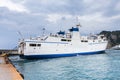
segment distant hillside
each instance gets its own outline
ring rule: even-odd
[[[109,43],[108,46],[108,48],[112,47],[116,45],[120,44],[120,30],[116,31],[104,31],[100,32],[100,34],[104,34],[107,38]]]

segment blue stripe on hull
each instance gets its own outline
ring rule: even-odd
[[[81,55],[86,55],[97,54],[105,53],[105,51],[97,51],[95,52],[90,52],[80,53],[77,54]]]
[[[78,54],[52,54],[50,55],[29,55],[25,56],[27,55],[23,55],[19,56],[22,58],[29,59],[41,59],[54,58],[65,57],[76,56]]]
[[[94,52],[90,52],[80,53],[66,54],[58,54],[44,55],[20,55],[21,58],[30,59],[41,59],[54,58],[64,57],[68,57],[80,55],[85,55],[98,54],[104,53],[106,51],[98,51]]]

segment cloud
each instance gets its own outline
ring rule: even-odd
[[[120,1],[119,1],[116,3],[115,10],[120,11]]]
[[[54,23],[58,23],[56,22],[58,21],[64,18],[64,19],[67,18],[72,18],[72,15],[67,14],[69,15],[65,14],[49,14],[48,13],[47,18],[48,16],[47,21]]]
[[[16,35],[17,31],[21,31],[24,36],[27,37],[31,35],[35,35],[40,33],[44,25],[45,27],[47,20],[45,20],[45,16],[40,14],[39,15],[27,13],[18,13],[9,11],[7,8],[0,8],[0,12],[3,12],[1,13],[0,14],[0,26],[6,28],[8,30],[15,32]]]
[[[65,4],[66,2],[66,0],[64,1],[59,1],[59,4],[58,1],[54,0],[49,1],[47,0],[39,0],[35,1],[31,0],[26,0],[26,3],[25,4],[28,9],[33,13],[46,13],[44,14],[54,13],[52,12],[56,13],[56,11],[60,11],[58,12],[62,11],[63,12],[62,10],[65,10],[59,7],[62,7],[63,5],[67,5]],[[39,6],[39,7],[38,8],[38,6]]]
[[[28,9],[27,11],[26,7],[19,3],[15,3],[11,0],[0,0],[0,7],[5,7],[9,9],[10,10],[20,12],[28,12]]]
[[[42,34],[42,29],[45,28],[46,28],[46,34],[49,33],[53,32],[54,33],[58,31],[59,30],[66,30],[76,25],[77,23],[76,17],[79,17],[79,22],[80,22],[82,26],[80,29],[81,33],[86,34],[93,33],[98,33],[103,30],[119,30],[120,28],[120,22],[119,24],[120,18],[120,12],[119,8],[120,2],[116,0],[104,0],[106,1],[98,0],[79,0],[81,1],[75,0],[59,0],[61,1],[53,0],[35,0],[37,1],[29,0],[0,0],[0,29],[1,35],[0,33],[1,38],[0,38],[2,41],[0,42],[6,44],[8,39],[12,38],[10,39],[14,41],[13,44],[16,42],[17,43],[18,38],[20,38],[19,34],[16,32],[20,31],[23,35],[26,39],[27,38],[30,36],[37,36]],[[2,45],[1,47],[4,45],[0,44]]]

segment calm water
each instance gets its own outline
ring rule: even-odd
[[[62,58],[49,59],[39,60],[27,60],[19,59],[19,57],[11,57],[11,59],[13,63],[19,71],[23,74],[25,78],[24,80],[120,80],[120,51],[118,50],[110,50],[106,52],[106,54],[89,55],[81,56],[70,57]]]

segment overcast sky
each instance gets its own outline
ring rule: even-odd
[[[56,32],[59,30],[66,30],[70,28],[76,24],[77,22],[76,17],[78,17],[78,21],[80,22],[82,26],[80,29],[81,34],[97,33],[101,32],[103,30],[111,31],[116,30],[120,30],[120,0],[0,0],[0,49],[7,48],[11,49],[17,46],[18,40],[18,39],[22,37],[17,33],[20,31],[24,38],[27,38],[31,36],[37,36],[42,34],[42,29],[44,28],[46,29],[46,33],[55,32]]]

